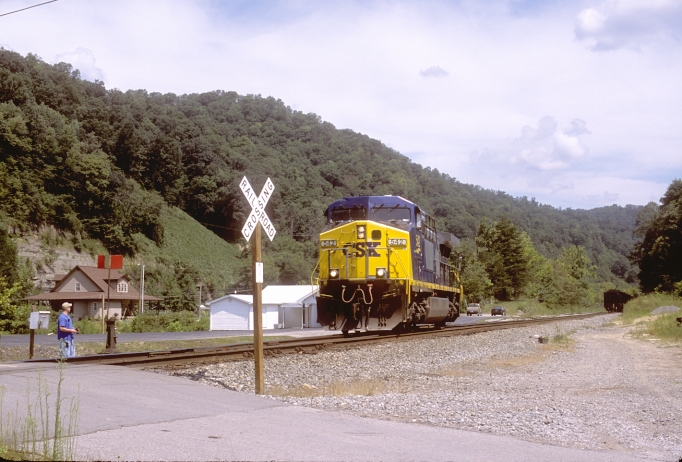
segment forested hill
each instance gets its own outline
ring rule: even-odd
[[[249,210],[237,183],[245,174],[258,190],[269,175],[276,185],[275,196],[268,205],[268,212],[279,232],[271,250],[289,258],[278,258],[281,272],[293,280],[306,280],[314,263],[316,234],[321,230],[325,206],[344,195],[395,194],[411,199],[436,217],[443,228],[462,237],[475,237],[481,219],[508,217],[520,230],[527,231],[539,253],[555,258],[563,245],[576,244],[585,246],[603,281],[633,274],[626,256],[634,244],[632,235],[638,207],[608,207],[591,210],[562,210],[530,200],[462,183],[436,169],[424,168],[376,140],[349,130],[339,130],[316,115],[294,111],[278,99],[220,91],[182,95],[152,93],[142,90],[123,92],[81,79],[78,71],[64,63],[50,65],[35,56],[0,50],[0,212],[4,221],[17,230],[50,223],[77,236],[91,236],[101,240],[112,252],[137,253],[143,240],[163,240],[159,217],[165,205],[175,205],[229,241],[241,240],[239,231]],[[300,262],[296,268],[285,268],[294,260]]]

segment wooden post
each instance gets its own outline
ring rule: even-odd
[[[101,316],[101,333],[104,334],[105,332],[105,327],[104,312],[105,298],[104,294],[102,294],[101,305],[100,318]]]
[[[34,355],[34,345],[35,333],[35,329],[30,329],[30,346],[29,351],[30,355],[30,359],[33,359]]]
[[[109,256],[108,274],[107,287],[107,319],[109,319],[110,301],[110,288],[111,270],[110,265],[111,267],[111,256]]]
[[[261,260],[261,225],[257,222],[252,243],[252,271],[253,293],[254,342],[255,376],[255,394],[264,394],[263,344],[262,323],[262,282],[258,282],[257,277],[257,267]]]

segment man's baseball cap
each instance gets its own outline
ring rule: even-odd
[[[66,309],[72,307],[72,304],[68,302],[64,302],[62,305],[62,309]]]

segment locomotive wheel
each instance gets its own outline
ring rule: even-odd
[[[349,337],[349,331],[347,330],[342,330],[342,333],[344,337]]]

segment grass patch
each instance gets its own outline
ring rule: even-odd
[[[550,337],[550,344],[561,349],[566,349],[573,346],[573,344],[576,342],[569,336],[575,332],[575,330],[568,332],[562,332],[557,325],[555,334]]]
[[[603,308],[596,306],[568,306],[564,307],[550,308],[544,304],[534,299],[525,299],[523,300],[516,300],[496,303],[490,307],[497,305],[503,306],[507,312],[507,316],[527,317],[550,316],[562,314],[585,313],[599,311]]]
[[[352,395],[371,396],[380,394],[386,392],[388,388],[385,381],[374,379],[359,379],[347,382],[333,382],[328,384],[323,382],[319,385],[314,385],[304,384],[300,386],[292,387],[272,386],[265,390],[267,395],[274,396],[305,397],[330,396],[347,396]]]
[[[682,326],[677,326],[676,318],[682,315],[679,311],[678,313],[669,313],[656,316],[642,317],[635,321],[635,328],[630,332],[634,337],[642,339],[656,339],[675,344],[682,345]]]
[[[626,303],[623,310],[622,319],[625,324],[630,324],[639,318],[650,316],[652,311],[661,306],[675,306],[682,307],[682,298],[670,294],[652,293],[635,298]],[[682,316],[682,312],[677,312],[677,317]]]
[[[487,368],[494,369],[511,369],[531,366],[545,360],[544,356],[538,354],[524,356],[511,358],[497,359],[490,360],[486,365]]]
[[[62,397],[62,384],[64,379],[63,362],[57,366],[59,373],[56,394],[53,402],[50,398],[51,394],[46,381],[39,372],[36,382],[36,397],[32,399],[30,381],[27,386],[26,403],[26,411],[23,417],[19,412],[19,400],[14,408],[5,412],[4,403],[5,385],[0,386],[0,460],[31,460],[50,461],[73,460],[75,453],[75,443],[79,417],[79,401],[78,397],[69,399]]]
[[[682,316],[682,311],[657,315],[652,315],[652,311],[663,306],[673,306],[682,307],[682,298],[676,295],[659,293],[653,293],[634,298],[625,304],[623,313],[621,317],[623,324],[630,325],[635,324],[638,326],[631,332],[635,337],[644,338],[642,337],[654,338],[678,344],[682,342],[682,327],[677,325],[676,318]]]
[[[682,326],[677,325],[676,318],[682,316],[681,311],[676,313],[670,313],[657,316],[656,318],[647,325],[646,331],[650,336],[664,340],[674,342],[682,342]]]

